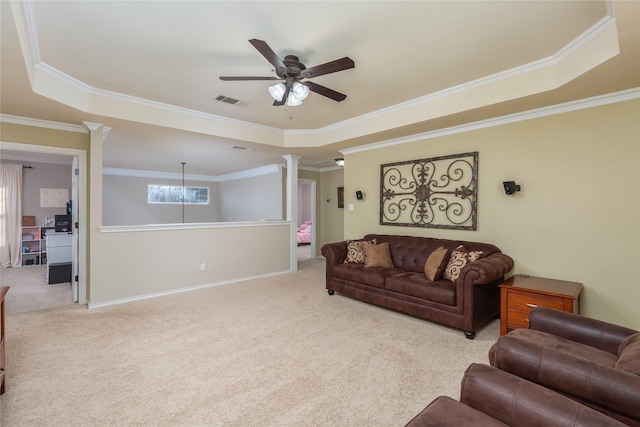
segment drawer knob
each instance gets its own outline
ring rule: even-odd
[[[526,307],[527,306],[531,308],[535,308],[539,306],[538,305],[529,303],[526,303]]]

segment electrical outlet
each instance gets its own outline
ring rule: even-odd
[[[200,269],[201,271],[205,271],[206,269],[206,263],[201,263],[200,265]]]

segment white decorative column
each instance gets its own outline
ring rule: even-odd
[[[86,229],[90,237],[89,242],[90,249],[99,243],[98,227],[102,225],[102,173],[103,143],[111,128],[98,123],[86,122],[82,123],[88,131],[90,136],[89,163],[89,192],[88,226]],[[86,300],[86,290],[80,289],[80,300]],[[89,283],[96,283],[91,276],[89,278]],[[93,275],[92,274],[93,269],[90,269],[89,276]],[[92,250],[92,254],[97,253]],[[85,294],[83,299],[83,292]]]
[[[102,176],[103,142],[111,129],[110,127],[104,127],[103,124],[84,121],[83,124],[88,130],[90,135],[90,157],[89,161],[90,179],[90,186],[89,190],[90,200],[89,208],[90,216],[89,220],[90,230],[102,225]]]
[[[287,194],[286,205],[287,213],[286,220],[290,222],[290,238],[291,248],[290,253],[291,257],[290,262],[290,271],[297,271],[297,218],[298,182],[298,162],[301,156],[291,155],[282,156],[287,160],[287,181],[286,190]]]

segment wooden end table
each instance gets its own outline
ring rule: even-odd
[[[501,294],[501,312],[500,335],[505,335],[511,329],[528,327],[529,315],[531,308],[542,306],[556,309],[571,313],[579,314],[579,295],[582,289],[583,285],[579,283],[524,275],[514,275],[499,285]]]

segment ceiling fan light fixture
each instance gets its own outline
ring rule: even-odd
[[[303,101],[308,97],[309,93],[309,87],[304,84],[297,82],[296,81],[293,85],[292,91],[295,96],[301,101]]]
[[[278,83],[268,88],[270,94],[273,98],[275,100],[279,102],[282,101],[283,97],[285,93],[286,89],[285,85],[282,83]]]
[[[302,105],[302,99],[299,98],[295,93],[291,92],[290,92],[287,99],[287,105],[290,106],[297,106]]]

